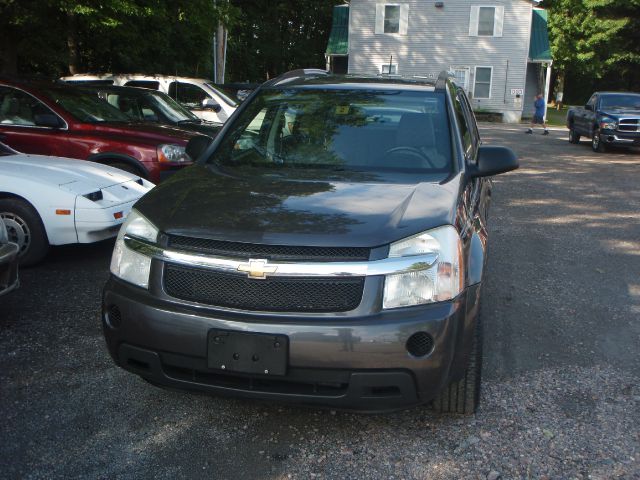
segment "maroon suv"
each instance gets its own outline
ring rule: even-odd
[[[171,127],[135,123],[116,108],[107,103],[72,86],[62,84],[0,81],[0,140],[15,149],[26,153],[50,155],[90,160],[106,164],[135,173],[157,183],[170,173],[192,163],[186,147],[189,140],[199,135]]]

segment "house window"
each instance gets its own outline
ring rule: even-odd
[[[492,71],[492,67],[475,67],[475,77],[474,92],[473,97],[477,99],[482,98],[486,99],[490,98],[491,89]]]
[[[400,19],[400,5],[385,5],[384,16],[384,33],[399,33]]]
[[[504,6],[472,6],[470,14],[469,33],[470,36],[502,37],[503,32],[504,14]]]
[[[495,7],[479,7],[478,26],[478,36],[494,36],[495,11]]]
[[[390,64],[389,63],[381,65],[380,73],[383,74],[395,75],[398,73],[397,68],[397,64]]]
[[[455,78],[455,83],[462,88],[467,92],[469,91],[469,86],[470,68],[463,66],[451,66],[449,70],[452,72]]]
[[[375,34],[379,34],[406,35],[408,27],[408,12],[409,6],[406,4],[376,4]]]

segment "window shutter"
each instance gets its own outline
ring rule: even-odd
[[[469,25],[469,36],[478,36],[478,32],[479,10],[479,6],[471,6],[471,9]]]
[[[400,15],[399,30],[399,34],[403,35],[407,35],[408,29],[408,24],[409,4],[400,4]]]
[[[502,37],[503,33],[504,15],[504,6],[495,6],[494,29],[494,37]]]
[[[375,34],[384,34],[384,12],[385,4],[376,4],[375,30],[374,31]]]

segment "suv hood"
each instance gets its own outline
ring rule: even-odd
[[[387,244],[423,231],[453,222],[460,185],[460,174],[445,183],[368,183],[347,178],[322,181],[295,180],[267,177],[242,178],[225,176],[200,165],[195,165],[184,170],[154,189],[137,203],[136,209],[164,233],[242,242],[287,245],[330,246],[360,246],[373,247]]]
[[[132,122],[130,123],[104,123],[90,124],[96,133],[102,133],[106,135],[114,135],[122,137],[129,137],[135,139],[133,143],[144,141],[155,143],[173,143],[185,146],[189,139],[196,135],[196,133],[169,126],[150,124]]]
[[[599,112],[600,114],[612,117],[631,116],[636,116],[640,117],[640,109],[634,108],[616,108],[612,109],[607,109]]]

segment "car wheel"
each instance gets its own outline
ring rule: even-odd
[[[473,342],[468,364],[463,377],[460,380],[452,382],[440,392],[432,404],[434,410],[439,413],[449,413],[465,415],[469,415],[474,414],[479,404],[481,385],[482,361],[482,340],[483,342],[481,315],[478,313],[474,335]]]
[[[10,242],[16,243],[19,247],[19,262],[21,266],[27,266],[35,264],[44,258],[48,251],[49,245],[46,233],[40,217],[36,210],[27,202],[19,199],[10,198],[8,199],[0,199],[0,216],[6,225]]]
[[[576,131],[572,128],[570,128],[569,133],[569,142],[573,144],[578,144],[580,141],[581,136],[575,132]]]
[[[592,151],[602,153],[606,152],[606,147],[605,143],[601,140],[600,136],[600,132],[597,128],[593,130],[592,143]]]
[[[146,175],[140,172],[140,170],[135,166],[125,162],[108,162],[107,165],[139,176],[146,179]]]

